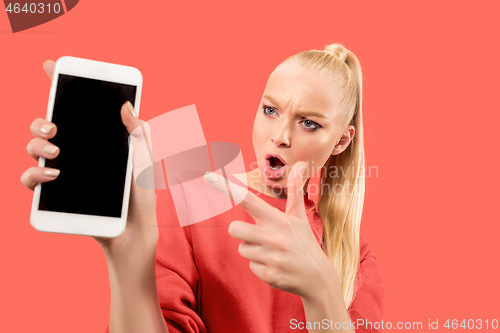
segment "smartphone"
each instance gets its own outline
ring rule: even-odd
[[[143,80],[141,72],[135,68],[127,66],[68,56],[63,56],[56,61],[51,85],[46,119],[57,125],[57,134],[49,141],[60,148],[60,154],[54,159],[39,158],[39,166],[60,169],[60,175],[52,181],[35,186],[30,219],[32,226],[38,231],[108,237],[116,237],[125,230],[128,211],[130,189],[132,174],[132,148],[127,130],[122,122],[120,113],[122,105],[128,100],[132,103],[138,116],[140,108],[140,100]]]

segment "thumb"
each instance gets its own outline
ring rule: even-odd
[[[131,134],[133,130],[137,128],[139,126],[145,122],[137,118],[137,115],[133,106],[128,100],[127,102],[122,105],[121,111],[121,115],[122,121],[126,128],[129,134]]]
[[[133,105],[128,101],[122,105],[121,112],[122,121],[129,134],[130,145],[133,147],[132,155],[133,163],[133,176],[135,181],[138,186],[148,189],[154,188],[154,173],[145,171],[150,170],[154,163],[151,147],[151,131],[148,123],[138,118]]]

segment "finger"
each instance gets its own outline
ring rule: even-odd
[[[134,180],[139,187],[147,189],[157,188],[165,185],[158,179],[160,178],[154,177],[154,172],[149,172],[154,169],[154,159],[152,143],[152,135],[151,126],[146,122],[138,118],[137,117],[137,113],[133,105],[128,101],[122,105],[121,112],[122,121],[130,135],[129,138],[131,147],[133,147],[133,152],[132,156],[133,162],[133,174]]]
[[[271,266],[275,267],[282,268],[287,265],[289,261],[283,251],[273,250],[266,249],[264,246],[242,242],[244,243],[239,244],[238,251],[241,256],[246,258],[250,260],[267,266]]]
[[[21,179],[22,184],[31,190],[33,190],[35,186],[39,183],[44,183],[56,179],[60,171],[57,169],[38,167],[31,167],[22,174]]]
[[[217,173],[214,172],[205,174],[205,180],[215,189],[227,196],[230,197],[229,192],[230,191],[234,202],[239,205],[249,213],[255,220],[257,224],[279,218],[279,214],[283,214],[283,213],[260,198],[245,188],[231,182],[225,178],[220,176]]]
[[[45,71],[49,78],[50,79],[52,79],[54,67],[55,66],[55,62],[51,60],[47,60],[43,63],[43,67]]]
[[[287,182],[287,203],[286,207],[285,214],[290,215],[294,215],[305,216],[306,214],[305,210],[303,186],[304,186],[307,163],[303,161],[300,161],[295,163],[288,177]]]
[[[239,244],[238,248],[238,252],[241,256],[250,260],[255,261],[261,264],[265,264],[265,255],[263,249],[263,247],[259,245],[243,242]]]
[[[252,272],[258,277],[265,282],[269,284],[273,288],[275,288],[275,284],[271,285],[271,282],[276,282],[273,280],[271,281],[270,278],[269,267],[267,266],[263,263],[257,261],[251,260],[249,264],[249,267]]]
[[[57,131],[57,126],[53,123],[45,119],[39,118],[38,118],[34,120],[30,126],[30,130],[33,136],[36,137],[40,137],[45,139],[49,139],[52,138],[56,135]]]
[[[256,225],[243,221],[236,220],[231,223],[228,229],[228,233],[233,237],[249,243],[261,245],[265,243],[265,239],[262,228],[261,226]]]
[[[40,138],[33,138],[28,144],[26,148],[29,155],[38,161],[40,156],[48,159],[52,159],[58,156],[60,151],[57,146],[44,139]]]
[[[128,101],[122,105],[121,110],[121,115],[122,121],[126,128],[129,134],[133,134],[132,133],[135,129],[145,123],[144,122],[144,121],[138,118],[134,106]]]

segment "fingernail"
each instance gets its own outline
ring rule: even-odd
[[[59,175],[60,174],[60,170],[56,169],[44,169],[43,172],[43,174],[47,176],[51,176],[55,177]]]
[[[41,132],[47,134],[51,131],[50,130],[55,126],[51,124],[50,124],[46,124],[41,127]]]
[[[217,176],[212,172],[207,171],[204,176],[205,180],[213,184],[217,182]]]
[[[135,113],[134,108],[130,101],[128,101],[126,102],[127,106],[127,107],[129,111],[132,115],[134,118],[138,118],[137,117]]]
[[[47,153],[52,155],[52,154],[56,153],[59,148],[57,146],[53,145],[46,145],[43,147],[43,151]]]

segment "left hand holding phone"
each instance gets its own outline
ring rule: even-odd
[[[154,189],[146,189],[140,187],[132,180],[127,222],[125,231],[120,235],[114,238],[93,236],[105,251],[125,253],[132,250],[126,248],[139,245],[144,248],[154,251],[158,238],[158,231],[156,223],[156,202]],[[59,148],[48,141],[55,136],[57,132],[57,128],[55,124],[45,119],[37,118],[31,123],[30,130],[34,137],[27,145],[27,150],[29,155],[38,161],[39,157],[43,157],[47,159],[53,159],[59,155]],[[31,167],[24,172],[21,177],[21,182],[32,191],[38,183],[49,182],[57,178],[59,174],[59,170],[45,167]],[[129,133],[145,122],[136,117],[133,106],[129,101],[122,105],[121,112],[122,121]],[[50,79],[52,79],[55,62],[51,60],[44,61],[43,67]]]
[[[142,188],[132,180],[126,227],[120,235],[114,238],[93,236],[103,248],[108,266],[111,296],[110,319],[109,329],[111,333],[119,332],[126,333],[139,331],[168,333],[168,328],[160,307],[157,293],[155,275],[155,253],[158,240],[158,229],[156,219],[156,205],[155,190]],[[27,150],[30,156],[37,160],[41,157],[48,159],[53,159],[59,155],[59,149],[47,140],[56,136],[57,128],[55,124],[45,119],[38,118],[34,120],[30,127],[34,138],[28,143]],[[42,167],[31,167],[24,172],[21,178],[22,183],[31,190],[38,184],[52,181],[58,177],[59,170]],[[121,108],[121,119],[129,134],[144,122],[137,118],[131,103],[126,101]],[[48,59],[43,65],[48,76],[52,79],[55,63]]]

